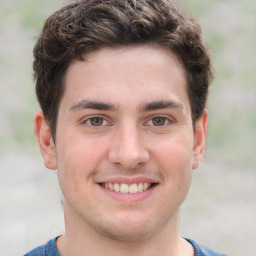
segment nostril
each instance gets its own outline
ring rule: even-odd
[[[143,142],[138,130],[137,131],[137,127],[132,124],[132,128],[130,124],[124,128],[120,129],[115,138],[114,136],[111,146],[109,150],[109,160],[114,164],[119,167],[132,170],[136,169],[144,164],[149,161],[150,158],[149,153]]]

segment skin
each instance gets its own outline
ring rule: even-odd
[[[66,72],[65,91],[60,103],[57,122],[55,144],[42,111],[38,111],[35,116],[35,131],[46,167],[58,170],[59,183],[64,196],[65,234],[57,240],[57,246],[62,256],[69,255],[153,255],[194,255],[192,246],[179,236],[179,209],[187,194],[191,179],[192,169],[197,168],[203,158],[208,115],[206,109],[193,129],[185,72],[183,66],[175,54],[165,48],[144,45],[132,47],[104,48],[85,55],[86,61],[73,61]],[[155,183],[153,187],[140,194],[122,194],[118,192],[112,192],[100,185],[105,182],[132,183],[145,182]]]

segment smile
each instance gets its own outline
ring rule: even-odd
[[[112,191],[119,192],[125,194],[131,193],[130,194],[140,193],[147,190],[153,186],[154,184],[155,183],[150,183],[146,182],[144,183],[136,183],[130,184],[120,183],[122,184],[116,183],[101,183],[101,185],[107,189],[111,190]]]

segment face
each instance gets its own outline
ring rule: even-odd
[[[64,196],[64,208],[66,224],[70,223],[90,232],[96,232],[112,238],[124,240],[139,240],[169,230],[175,230],[178,225],[178,216],[179,208],[186,196],[190,183],[192,168],[196,168],[201,160],[204,149],[207,115],[206,111],[193,130],[191,112],[187,89],[187,83],[184,68],[176,56],[169,50],[163,48],[150,46],[137,46],[118,48],[104,48],[84,56],[86,61],[74,61],[68,69],[65,84],[65,91],[59,109],[56,131],[56,144],[52,141],[50,131],[41,112],[36,113],[35,123],[36,132],[47,167],[52,169],[57,168],[60,185]]]

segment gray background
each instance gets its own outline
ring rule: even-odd
[[[256,2],[252,0],[215,0],[188,0],[181,4],[200,21],[204,34],[212,52],[216,78],[211,87],[209,105],[210,117],[206,157],[200,168],[194,171],[190,193],[182,207],[181,230],[183,236],[192,238],[200,243],[234,256],[245,255],[256,256],[255,242],[256,236],[256,81]],[[29,250],[64,232],[61,196],[55,171],[50,171],[45,168],[33,134],[33,114],[38,108],[34,93],[34,85],[32,79],[32,49],[43,22],[48,15],[68,1],[60,0],[0,0],[0,141],[0,256],[22,255]]]

